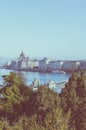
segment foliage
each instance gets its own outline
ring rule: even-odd
[[[32,92],[32,91],[29,87],[28,88],[25,84],[21,78],[20,80],[20,76],[18,77],[19,76],[15,73],[12,72],[7,76],[2,77],[4,78],[4,86],[1,90],[0,93],[3,94],[3,98],[1,99],[0,100],[0,117],[3,117],[9,119],[11,123],[14,119],[15,120],[16,117],[17,119],[19,115],[20,116],[24,113],[23,104],[25,101],[29,99],[30,95]]]
[[[86,73],[84,72],[82,72],[79,74],[75,72],[76,73],[73,73],[69,79],[68,83],[66,85],[65,89],[62,91],[61,96],[62,101],[62,105],[64,112],[64,113],[68,111],[69,110],[71,110],[70,123],[70,130],[85,130],[86,128]]]
[[[86,74],[85,72],[77,73],[76,72],[71,75],[68,82],[63,90],[61,94],[58,94],[46,86],[39,86],[39,87],[37,91],[33,91],[26,85],[24,76],[21,73],[17,74],[12,72],[7,76],[3,76],[4,80],[4,87],[0,90],[0,94],[2,94],[4,98],[0,98],[0,130],[86,130]]]
[[[68,115],[67,117],[68,113],[64,116],[63,117],[63,112],[60,106],[60,99],[58,94],[52,90],[46,87],[42,87],[40,86],[37,92],[34,92],[36,93],[32,95],[29,101],[30,104],[28,105],[32,107],[31,108],[27,110],[32,113],[29,113],[31,116],[32,114],[37,115],[37,119],[36,119],[38,124],[42,126],[48,130],[60,130],[58,129],[62,130],[61,129],[67,130],[68,128],[68,122],[70,114],[69,113],[69,117]]]

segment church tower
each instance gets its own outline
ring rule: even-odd
[[[19,58],[18,59],[18,67],[19,69],[24,68],[28,68],[29,57],[25,57],[25,55],[23,51],[22,51]]]

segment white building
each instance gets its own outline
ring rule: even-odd
[[[40,81],[38,79],[34,79],[33,84],[31,86],[32,90],[35,91],[37,90],[40,84]]]
[[[55,92],[56,88],[56,83],[52,80],[50,80],[49,83],[49,88],[54,90]]]
[[[37,60],[31,60],[30,67],[33,68],[38,68],[39,66],[39,61]]]
[[[12,60],[11,62],[7,63],[6,64],[7,67],[10,67],[14,69],[26,69],[31,68],[32,69],[39,66],[39,64],[38,60],[30,60],[28,56],[27,58],[23,52],[19,55],[21,56],[16,60]]]
[[[29,57],[26,57],[24,53],[23,52],[20,54],[20,58],[19,56],[18,61],[17,68],[21,69],[24,68],[28,68]]]
[[[50,70],[57,70],[55,69],[61,70],[63,65],[63,61],[50,61],[48,66]]]
[[[52,80],[50,80],[49,84],[49,88],[55,91],[58,89],[60,89],[60,90],[64,88],[65,88],[66,81],[65,81],[58,83],[57,83]]]

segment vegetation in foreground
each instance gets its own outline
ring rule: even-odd
[[[81,74],[76,73],[76,72],[71,75],[68,82],[65,87],[62,91],[62,93],[58,95],[57,93],[45,86],[45,87],[40,86],[37,91],[32,91],[25,83],[25,79],[23,75],[21,74],[17,74],[12,72],[7,76],[3,76],[4,82],[4,86],[0,91],[0,130],[86,130],[86,73],[84,72],[79,73]]]

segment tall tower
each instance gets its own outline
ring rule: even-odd
[[[23,59],[25,58],[25,53],[24,55],[23,50],[20,55],[20,58]]]
[[[18,59],[18,68],[28,68],[29,57],[26,57],[24,53],[22,52],[24,51],[22,51],[19,58]]]

